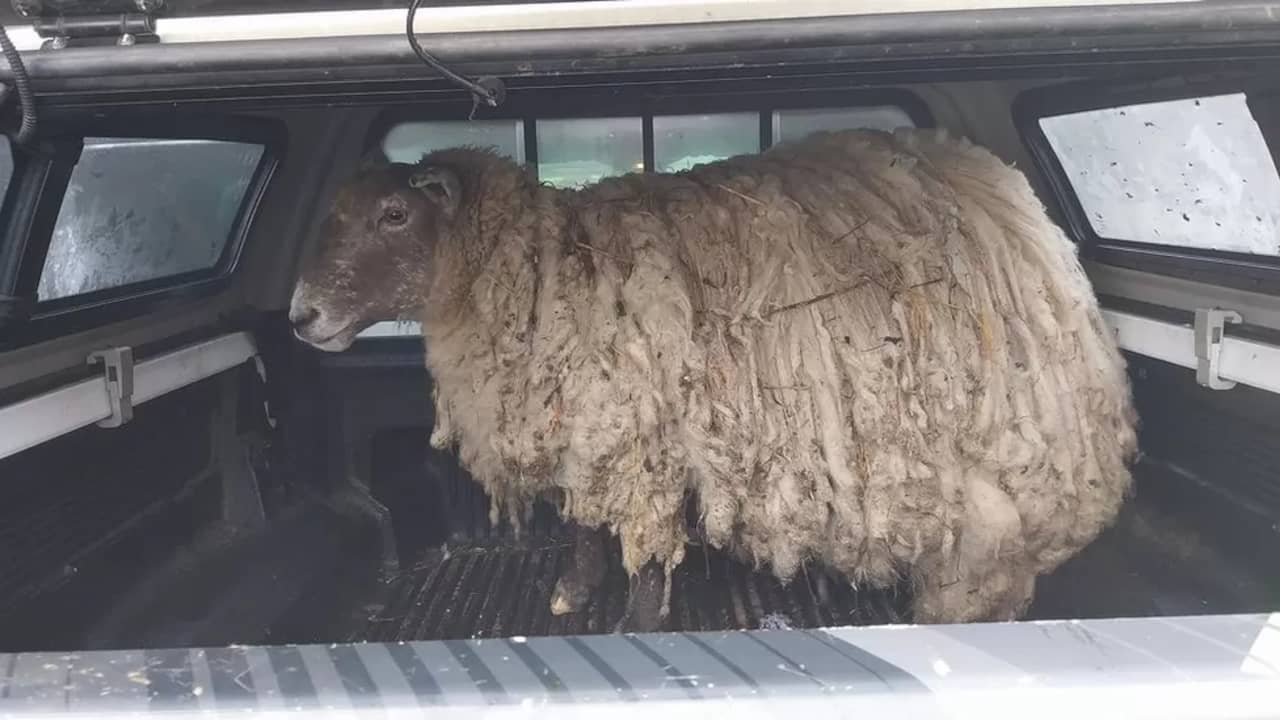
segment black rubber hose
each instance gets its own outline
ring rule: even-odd
[[[406,36],[412,49],[419,59],[449,80],[470,92],[477,104],[482,103],[491,107],[497,107],[505,98],[505,87],[499,79],[485,76],[473,81],[451,70],[424,48],[418,40],[414,28],[416,14],[423,0],[412,0],[406,18]]]
[[[37,126],[35,99],[31,86],[30,79],[20,54],[10,39],[3,24],[0,24],[0,48],[9,64],[21,107],[21,124],[14,140],[20,145],[25,145],[34,137]]]

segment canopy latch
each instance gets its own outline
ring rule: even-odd
[[[1236,384],[1234,381],[1226,380],[1220,376],[1220,360],[1224,337],[1224,328],[1226,323],[1239,323],[1243,320],[1239,313],[1231,310],[1201,308],[1195,311],[1194,332],[1195,353],[1197,360],[1197,370],[1196,377],[1199,385],[1216,390],[1232,389]]]
[[[127,346],[109,348],[91,353],[88,357],[88,362],[91,366],[102,362],[107,395],[111,412],[111,416],[98,422],[99,427],[110,428],[118,427],[130,421],[133,417],[134,365],[132,348]]]

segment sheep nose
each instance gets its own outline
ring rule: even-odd
[[[290,314],[290,322],[295,330],[300,330],[309,325],[320,316],[320,311],[313,307],[305,307],[307,308],[295,309]]]

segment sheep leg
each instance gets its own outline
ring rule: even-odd
[[[981,478],[971,478],[968,483],[965,504],[965,521],[959,532],[957,552],[949,557],[935,557],[917,567],[913,605],[913,620],[919,623],[948,623],[1016,620],[1025,612],[1033,597],[1036,577],[1035,569],[1025,556],[1022,522],[1012,500],[994,483]]]
[[[592,595],[604,579],[607,565],[605,536],[600,530],[575,524],[573,557],[570,565],[558,579],[551,598],[551,613],[557,616],[580,611],[586,606]]]
[[[829,609],[833,606],[829,583],[829,577],[825,571],[817,575],[816,580],[816,591],[819,604],[823,607]]]
[[[651,560],[642,567],[640,571],[631,575],[626,610],[622,618],[616,627],[614,632],[631,633],[656,632],[661,630],[665,622],[667,609],[665,605],[667,576],[663,565],[656,561]]]

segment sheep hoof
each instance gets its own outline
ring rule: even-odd
[[[603,534],[595,529],[576,526],[575,533],[573,557],[570,565],[558,579],[552,595],[550,606],[551,613],[556,616],[577,612],[585,608],[594,592],[603,581],[606,569],[605,544]]]
[[[626,633],[645,633],[661,631],[664,627],[666,619],[664,604],[666,576],[662,565],[654,561],[650,561],[637,573],[631,576],[626,610],[621,620],[615,628],[615,632]]]

